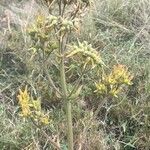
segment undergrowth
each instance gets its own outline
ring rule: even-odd
[[[67,89],[69,92],[73,89],[73,85],[78,78],[80,78],[80,84],[84,85],[78,95],[72,103],[72,110],[74,141],[74,150],[83,150],[149,150],[150,144],[150,72],[149,73],[150,61],[149,44],[150,4],[150,0],[97,0],[88,13],[83,14],[82,20],[78,22],[78,31],[70,35],[69,40],[72,46],[79,41],[84,42],[91,43],[93,47],[100,55],[104,63],[103,70],[99,72],[90,68],[95,66],[90,65],[88,72],[82,75],[82,66],[86,55],[81,58],[81,53],[75,56],[67,53],[68,58],[65,63],[66,69],[71,68],[66,74],[67,78]],[[31,48],[33,44],[26,30],[29,25],[33,24],[37,15],[47,16],[49,12],[47,7],[45,1],[16,1],[12,2],[0,1],[0,12],[1,16],[0,25],[0,93],[0,149],[5,150],[36,149],[34,150],[45,149],[54,149],[52,141],[62,150],[66,150],[68,146],[67,138],[65,110],[64,110],[62,98],[49,82],[49,76],[45,75],[40,57],[43,54],[36,55],[35,49]],[[40,98],[41,102],[42,112],[48,113],[51,120],[49,124],[40,128],[35,125],[32,120],[22,119],[20,115],[21,109],[18,102],[19,89],[24,90],[26,85],[28,85],[28,93],[34,100]],[[122,64],[126,65],[132,76],[131,86],[123,86],[123,91],[111,96],[107,85],[107,93],[101,85],[106,85],[105,77],[110,75],[114,66]],[[59,69],[58,56],[52,55],[49,61],[50,63],[48,72],[56,86],[60,88]],[[57,44],[53,35],[50,45],[57,49]],[[96,84],[99,85],[101,90],[96,89]],[[106,75],[100,80],[102,73]],[[73,59],[69,57],[68,55],[72,55]]]

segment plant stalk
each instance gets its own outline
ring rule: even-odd
[[[69,150],[73,150],[73,136],[72,121],[72,115],[71,110],[72,112],[71,103],[70,101],[67,101],[66,106],[66,110],[67,124],[68,132],[67,130],[68,136],[68,148]]]
[[[60,52],[59,52],[62,57],[61,56],[60,69],[60,78],[61,80],[62,94],[65,106],[66,111],[67,127],[68,144],[68,148],[69,150],[73,150],[73,135],[72,120],[71,104],[72,103],[68,100],[67,87],[66,79],[65,70],[65,65],[64,63],[65,59],[63,54],[64,52],[65,43],[63,42],[63,38],[60,38],[59,44],[60,50]]]

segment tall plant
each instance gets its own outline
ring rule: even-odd
[[[73,33],[77,34],[80,29],[80,23],[83,15],[87,9],[92,3],[90,0],[45,0],[46,4],[50,10],[50,14],[46,17],[42,15],[38,15],[34,24],[28,30],[32,39],[33,43],[33,49],[38,53],[41,58],[43,66],[43,71],[47,76],[51,85],[52,85],[55,90],[63,99],[66,112],[68,140],[68,149],[73,150],[73,139],[72,118],[71,101],[76,98],[79,94],[81,89],[80,83],[81,77],[78,78],[70,91],[69,91],[66,79],[66,68],[71,68],[67,62],[75,60],[71,59],[76,55],[80,55],[81,59],[80,59],[82,67],[83,67],[82,72],[82,76],[86,72],[87,66],[90,63],[94,69],[96,63],[100,64],[101,60],[99,55],[87,42],[81,43],[78,41],[76,45],[71,43],[70,37]],[[60,85],[59,89],[55,84],[50,75],[48,71],[48,66],[47,61],[49,58],[53,59],[57,59],[57,66],[59,66],[60,78]]]
[[[73,41],[72,39],[73,35],[78,35],[79,32],[83,14],[92,6],[93,2],[89,0],[45,0],[45,3],[49,9],[49,14],[47,17],[41,14],[37,15],[35,21],[28,29],[32,42],[32,49],[36,55],[35,58],[39,57],[43,74],[46,76],[51,86],[54,90],[57,95],[63,99],[63,102],[66,113],[68,140],[68,150],[74,150],[73,137],[72,109],[72,101],[76,99],[79,95],[83,86],[81,83],[82,77],[88,72],[94,69],[101,80],[96,84],[95,88],[98,93],[103,94],[111,94],[115,96],[117,95],[120,89],[118,86],[121,86],[120,81],[123,85],[125,83],[129,84],[131,79],[127,73],[127,69],[123,67],[115,69],[115,70],[119,69],[120,71],[110,77],[103,76],[101,67],[103,64],[100,55],[92,46],[92,45],[87,43],[86,41],[80,42],[77,37]],[[58,81],[54,81],[54,74],[50,74],[49,68],[53,65],[59,70]],[[29,95],[27,101],[25,97],[19,96],[20,104],[23,109],[22,102],[26,104],[26,108],[30,111],[30,106],[27,106],[30,100]],[[48,124],[47,117],[42,117],[42,122]],[[73,76],[76,69],[78,69],[79,73],[78,72],[74,78]],[[28,110],[24,109],[26,115],[33,113],[30,112],[26,112]],[[115,81],[115,83],[109,83],[111,81]],[[71,77],[73,81],[70,81],[70,77]],[[27,94],[27,88],[26,90],[26,96]],[[23,93],[21,91],[20,95]],[[105,80],[109,81],[108,83]],[[121,81],[119,80],[121,77]]]

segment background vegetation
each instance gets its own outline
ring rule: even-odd
[[[80,150],[150,150],[150,96],[150,47],[150,0],[97,0],[90,12],[84,15],[81,28],[77,36],[80,41],[87,41],[92,44],[94,48],[98,51],[109,70],[116,64],[123,64],[127,66],[134,76],[132,85],[116,98],[110,98],[109,96],[99,97],[94,91],[92,86],[96,72],[92,71],[85,75],[83,81],[86,85],[80,94],[80,98],[73,103],[73,119],[74,139],[75,149]],[[34,52],[31,48],[31,41],[28,35],[24,30],[26,26],[34,20],[36,14],[41,13],[47,16],[48,12],[44,2],[38,1],[25,1],[21,0],[7,1],[0,1],[0,13],[1,17],[0,22],[0,149],[5,150],[14,150],[27,149],[25,150],[53,149],[49,140],[39,133],[38,129],[34,127],[30,121],[22,120],[18,114],[19,109],[17,97],[18,91],[28,85],[30,93],[34,97],[40,97],[42,101],[42,106],[43,110],[47,111],[51,114],[52,122],[43,129],[52,140],[59,144],[62,150],[67,150],[65,126],[65,114],[62,105],[62,101],[58,94],[53,91],[41,69],[42,67],[39,57],[34,58]],[[56,84],[58,84],[58,71],[57,66],[51,64],[49,72],[56,75],[52,77]],[[68,79],[67,83],[71,83],[79,74],[74,74],[73,78]],[[80,72],[80,68],[72,68],[74,69]],[[71,40],[74,41],[74,35],[72,35]]]

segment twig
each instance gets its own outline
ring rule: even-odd
[[[36,123],[32,118],[30,118],[32,122],[39,130],[43,135],[44,136],[45,136],[50,143],[56,148],[58,149],[56,150],[61,150],[60,146],[49,137],[43,129],[41,129],[41,127],[37,124]]]
[[[53,146],[57,148],[57,150],[61,150],[60,146],[51,139],[45,132],[46,131],[41,130],[42,133],[48,140]]]
[[[52,87],[61,95],[63,94],[59,91],[59,90],[55,85],[47,69],[44,68],[44,70],[49,81]]]

